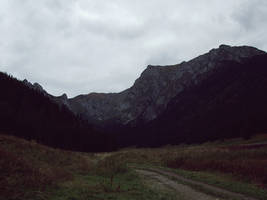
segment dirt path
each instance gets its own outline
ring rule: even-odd
[[[216,198],[206,194],[196,191],[190,187],[182,184],[180,184],[168,178],[167,177],[156,172],[149,171],[145,170],[136,170],[138,173],[143,175],[149,178],[151,178],[172,189],[178,194],[185,200],[219,200],[219,198]],[[179,199],[181,198],[176,198]]]
[[[156,169],[152,168],[154,169],[138,169],[136,170],[138,173],[153,179],[156,180],[162,184],[171,188],[183,196],[185,200],[224,200],[228,199],[249,200],[256,200],[255,198],[247,197],[244,195],[232,192],[203,183],[184,178],[180,176],[175,173],[170,172],[160,169]],[[194,189],[189,186],[185,184],[194,185],[195,186],[203,188],[206,190],[212,191],[212,193],[225,197],[226,198],[215,197],[211,195],[206,194],[202,192],[194,190]],[[184,184],[177,183],[180,182],[186,183]],[[173,179],[178,180],[178,181],[179,182],[172,180]]]

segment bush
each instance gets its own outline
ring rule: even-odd
[[[109,156],[102,160],[98,162],[98,163],[95,170],[97,175],[104,176],[104,177],[108,177],[115,176],[115,175],[128,172],[128,169],[126,163],[119,159],[118,158],[116,155],[112,155],[114,156]]]
[[[115,192],[113,191],[119,192],[121,187],[120,184],[114,186],[114,180],[116,176],[120,174],[124,174],[128,172],[129,170],[127,167],[126,163],[124,162],[115,154],[116,155],[109,156],[102,160],[98,162],[98,163],[95,168],[95,173],[100,176],[102,176],[106,179],[104,181],[100,183],[100,184],[105,192]]]

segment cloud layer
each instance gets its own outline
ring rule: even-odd
[[[148,64],[175,64],[192,58],[222,44],[255,46],[263,50],[267,50],[267,4],[266,0],[190,0],[148,0],[144,1],[140,0],[54,0],[1,0],[0,5],[0,70],[8,72],[21,79],[27,78],[30,82],[38,82],[49,92],[55,95],[66,93],[71,97],[82,93],[97,92],[117,92],[131,86],[136,79]]]

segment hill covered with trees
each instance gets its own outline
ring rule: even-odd
[[[30,140],[35,140],[40,143],[55,147],[73,150],[84,151],[105,151],[113,149],[109,136],[98,131],[97,131],[85,121],[74,115],[66,106],[58,104],[46,94],[41,91],[29,86],[24,82],[20,81],[5,73],[0,73],[0,130],[12,135],[18,136]]]

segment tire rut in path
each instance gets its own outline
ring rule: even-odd
[[[224,200],[221,198],[219,198],[208,195],[204,193],[199,192],[186,185],[180,184],[172,180],[165,176],[152,171],[142,170],[136,170],[137,172],[138,173],[147,177],[149,177],[172,189],[177,193],[181,195],[185,200]]]
[[[190,184],[204,188],[213,192],[217,194],[221,194],[223,196],[229,197],[242,200],[257,200],[257,199],[250,197],[245,196],[245,195],[233,192],[220,188],[206,184],[201,182],[190,180],[176,174],[177,173],[170,172],[160,169],[152,168],[154,169],[136,169],[137,172],[143,175],[148,176],[154,179],[155,179],[165,185],[170,187],[176,191],[177,192],[183,194],[186,200],[218,200],[224,200],[224,198],[216,197],[197,191],[186,185],[178,183],[170,178],[168,177],[171,177],[177,180],[187,184]]]

